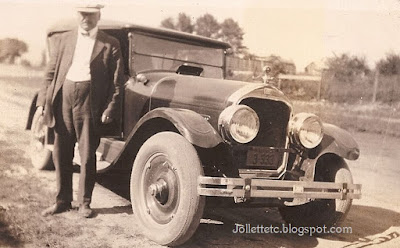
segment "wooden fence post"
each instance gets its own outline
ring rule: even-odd
[[[376,70],[374,79],[373,92],[372,99],[372,103],[375,103],[376,102],[376,98],[378,86],[379,80],[379,72],[380,71]]]
[[[322,82],[322,78],[321,76],[321,80],[318,81],[317,97],[318,102],[321,98],[321,94]]]

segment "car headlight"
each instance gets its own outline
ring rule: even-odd
[[[323,137],[323,126],[321,120],[316,115],[307,113],[300,113],[295,115],[292,121],[291,126],[291,135],[295,142],[305,147],[310,149],[315,147],[319,145]]]
[[[251,141],[256,137],[259,130],[260,124],[258,116],[254,110],[247,106],[243,105],[232,105],[227,108],[220,114],[218,123],[223,136],[235,141],[239,143],[247,143]]]

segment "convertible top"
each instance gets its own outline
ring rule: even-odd
[[[179,39],[188,41],[197,42],[217,47],[226,49],[231,47],[228,43],[213,39],[201,36],[191,34],[163,28],[158,28],[145,26],[134,24],[128,22],[124,22],[111,20],[100,20],[98,24],[100,30],[119,30],[127,32],[134,31],[143,33],[150,34],[157,36],[169,37],[173,39]],[[69,31],[77,27],[77,23],[75,19],[66,19],[55,23],[47,29],[47,36],[51,36],[56,33],[60,33],[64,32]]]

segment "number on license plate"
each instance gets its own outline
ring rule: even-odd
[[[276,150],[267,148],[252,148],[248,150],[247,155],[247,163],[246,161],[247,166],[276,166],[279,162],[281,153]]]

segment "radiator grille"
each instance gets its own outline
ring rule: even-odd
[[[282,164],[285,152],[283,151],[286,145],[288,125],[291,113],[290,107],[283,102],[266,99],[254,98],[247,98],[242,100],[240,104],[246,105],[253,109],[258,115],[260,122],[260,128],[256,138],[252,141],[246,144],[235,147],[233,153],[237,168],[258,169],[277,170]],[[263,166],[247,166],[246,160],[249,147],[267,147],[276,148],[281,151],[279,154],[279,160],[275,160],[277,164],[267,164]]]
[[[260,121],[260,129],[258,134],[256,138],[251,142],[247,145],[254,146],[261,146],[283,148],[285,147],[286,138],[287,132],[287,128],[290,116],[290,108],[286,104],[282,102],[265,99],[253,98],[246,98],[240,103],[248,106],[254,110],[258,114]]]

